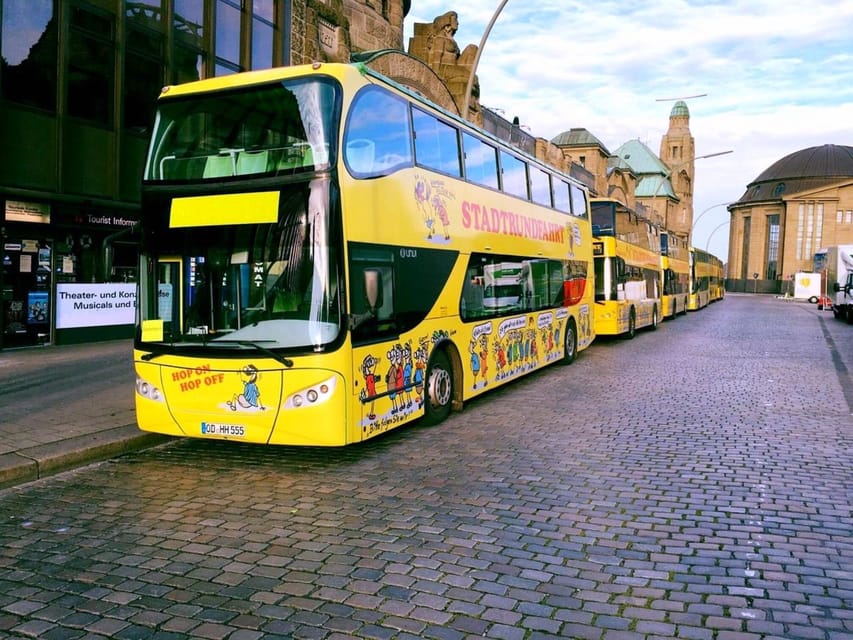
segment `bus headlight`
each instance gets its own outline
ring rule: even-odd
[[[328,400],[333,395],[336,385],[336,378],[332,377],[324,381],[290,394],[285,400],[284,405],[284,409],[318,405]]]
[[[165,399],[160,389],[146,380],[138,376],[136,377],[136,393],[145,398],[157,402],[165,402]]]

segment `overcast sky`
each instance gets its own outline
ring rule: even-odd
[[[694,200],[694,245],[728,260],[729,214],[722,204],[739,200],[749,183],[776,160],[801,149],[826,144],[853,145],[853,2],[818,0],[783,2],[776,0],[639,0],[634,2],[555,0],[508,0],[487,39],[478,67],[482,104],[520,122],[534,136],[550,139],[569,128],[585,127],[612,152],[629,139],[640,139],[657,154],[674,102],[666,99],[708,94],[686,99],[697,156],[732,150],[732,154],[696,160]],[[501,0],[414,0],[406,20],[405,49],[415,22],[429,22],[450,9],[458,13],[459,28],[455,38],[460,49],[479,43]]]

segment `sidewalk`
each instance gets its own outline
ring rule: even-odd
[[[134,375],[132,357],[132,340],[122,340],[80,345],[35,347],[0,351],[0,489],[28,482],[74,468],[168,441],[166,437],[141,431],[136,427],[134,409]]]

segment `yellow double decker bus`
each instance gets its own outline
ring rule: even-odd
[[[690,247],[690,293],[688,305],[688,310],[695,311],[703,308],[711,302],[724,298],[724,267],[722,261],[714,255],[695,247]]]
[[[272,444],[336,446],[359,442],[417,419],[436,424],[472,397],[554,362],[569,363],[592,342],[592,242],[587,191],[581,184],[360,64],[315,64],[230,75],[166,88],[160,97],[144,172],[138,322],[134,348],[137,418],[140,429],[172,435]]]
[[[623,335],[629,339],[634,337],[637,329],[645,327],[657,328],[661,304],[661,268],[660,235],[657,227],[617,200],[592,198],[591,209],[594,240],[595,290],[594,329],[596,335]]]
[[[709,254],[711,265],[711,274],[709,284],[709,304],[721,300],[725,297],[725,269],[723,261],[712,254]]]
[[[661,265],[663,289],[661,299],[661,318],[674,318],[678,315],[686,313],[689,301],[689,262],[688,247],[687,242],[668,232],[661,232]]]

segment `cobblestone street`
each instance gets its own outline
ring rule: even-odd
[[[363,445],[343,449],[277,448],[182,440],[0,492],[0,637],[242,640],[285,638],[491,638],[531,640],[540,638],[750,640],[762,638],[853,639],[853,427],[850,404],[853,329],[810,306],[765,296],[729,295],[724,301],[624,340],[598,340],[569,367],[552,367],[480,397],[438,427],[409,426]]]

